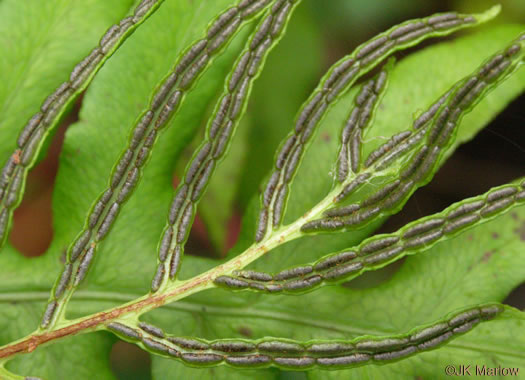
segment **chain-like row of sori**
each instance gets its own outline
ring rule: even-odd
[[[292,369],[304,369],[316,367],[332,368],[336,369],[368,364],[376,364],[398,360],[439,347],[460,335],[469,331],[483,321],[494,319],[505,309],[499,304],[488,304],[463,311],[431,325],[413,330],[407,334],[381,338],[359,338],[352,340],[325,340],[302,342],[285,339],[267,338],[255,341],[245,340],[224,340],[206,341],[200,339],[168,336],[158,327],[141,322],[137,328],[117,322],[109,323],[106,328],[126,340],[139,344],[150,352],[181,360],[186,364],[199,367],[225,364],[234,367],[246,368],[275,366]]]
[[[442,212],[408,224],[396,232],[366,239],[358,246],[331,254],[325,256],[313,263],[293,267],[274,274],[245,270],[236,271],[231,275],[221,275],[213,281],[218,286],[233,290],[248,290],[272,293],[298,293],[311,291],[321,286],[351,280],[364,272],[380,268],[407,255],[422,252],[447,239],[490,220],[506,212],[511,208],[525,204],[525,180],[519,185],[505,185],[491,190],[484,195],[468,199],[451,206]]]
[[[369,180],[372,175],[371,172],[380,171],[385,169],[396,161],[410,153],[423,139],[427,133],[435,114],[448,98],[448,97],[453,90],[450,90],[433,104],[413,122],[413,127],[414,131],[407,130],[399,133],[393,136],[383,144],[370,153],[360,171],[356,173],[351,181],[344,181],[342,189],[333,200],[336,204],[346,199],[349,195],[353,193]],[[329,210],[328,215],[334,212]],[[353,204],[352,208],[357,207]]]
[[[362,137],[365,128],[371,124],[374,112],[386,87],[387,81],[387,70],[385,66],[375,77],[364,84],[359,92],[354,99],[354,105],[342,130],[341,141],[341,148],[338,156],[337,165],[337,180],[341,183],[347,179],[350,172],[355,173],[359,171],[361,164],[361,145]]]
[[[413,46],[427,38],[447,35],[461,28],[474,26],[494,16],[492,10],[479,17],[454,13],[439,14],[427,18],[412,20],[390,29],[357,48],[355,52],[336,63],[323,78],[318,86],[300,110],[294,130],[286,137],[276,156],[275,167],[262,194],[261,205],[257,226],[255,240],[260,243],[272,228],[280,225],[284,212],[290,185],[308,142],[330,106],[347,90],[353,85],[358,78],[374,68],[388,56],[396,51]]]
[[[361,202],[341,207],[337,207],[327,210],[323,218],[308,222],[300,228],[304,232],[314,232],[322,230],[335,230],[349,227],[362,226],[381,214],[385,215],[402,204],[418,186],[427,181],[440,157],[453,141],[453,136],[464,114],[468,112],[487,94],[490,89],[494,88],[516,70],[523,62],[525,39],[525,33],[502,52],[495,55],[484,64],[473,75],[468,77],[455,86],[455,90],[450,92],[445,101],[440,105],[441,100],[435,104],[440,104],[427,131],[423,142],[394,180],[386,183]],[[406,140],[411,135],[405,133],[405,139],[395,139],[390,149],[400,151],[413,147],[416,143]],[[364,174],[356,178],[354,184],[362,184],[371,176]],[[415,131],[412,141],[417,141],[419,132]]]
[[[126,38],[132,33],[135,28],[154,12],[163,0],[145,0],[135,8],[133,16],[126,17],[117,24],[110,27],[99,42],[98,46],[91,51],[89,55],[76,65],[70,75],[69,80],[61,84],[43,103],[40,110],[26,124],[19,135],[15,152],[9,158],[2,171],[0,178],[0,248],[5,243],[9,231],[13,211],[21,201],[26,176],[28,171],[33,165],[46,137],[66,108],[86,87],[96,72]]]
[[[168,217],[168,222],[159,245],[158,264],[157,269],[152,281],[151,291],[157,292],[164,281],[175,279],[181,263],[185,244],[198,202],[208,183],[219,160],[224,156],[247,102],[252,84],[261,70],[266,56],[280,38],[285,25],[299,0],[277,0],[254,31],[253,36],[236,62],[225,87],[225,92],[218,101],[214,114],[208,123],[206,139],[201,145],[188,165],[183,180],[178,187],[172,203]]]
[[[179,107],[186,93],[214,58],[226,45],[243,24],[264,10],[271,0],[248,1],[243,0],[236,6],[229,8],[215,19],[208,28],[206,37],[192,44],[179,59],[171,72],[156,90],[152,98],[148,109],[138,120],[132,131],[127,149],[120,157],[111,175],[108,188],[97,200],[88,214],[86,224],[83,230],[69,248],[66,262],[63,271],[56,284],[52,296],[44,314],[41,326],[45,328],[49,325],[55,315],[61,299],[84,279],[90,266],[99,242],[105,238],[124,204],[138,184],[142,169],[149,157],[154,144],[161,129],[166,126]]]

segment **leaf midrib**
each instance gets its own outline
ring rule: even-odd
[[[301,317],[296,314],[264,310],[247,307],[237,308],[214,306],[190,302],[178,301],[175,303],[165,305],[164,308],[181,311],[196,312],[206,312],[207,314],[220,315],[231,317],[270,319],[300,324],[312,327],[319,328],[329,331],[333,331],[355,335],[365,335],[386,336],[392,332],[359,328],[332,322],[328,323],[321,322],[314,319]],[[140,297],[139,294],[112,292],[104,292],[80,290],[75,293],[74,299],[70,302],[87,301],[129,302]],[[516,350],[506,349],[495,349],[490,345],[484,345],[468,343],[458,343],[454,341],[447,344],[446,347],[469,352],[476,351],[484,353],[489,352],[492,354],[497,354],[521,359],[525,359],[525,354]],[[0,293],[0,303],[17,302],[44,302],[48,300],[49,291],[30,291],[26,292],[18,292]]]

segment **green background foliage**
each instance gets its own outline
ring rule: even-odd
[[[360,289],[351,285],[327,287],[303,296],[282,296],[209,290],[146,314],[144,319],[162,326],[170,334],[201,337],[205,339],[283,337],[301,340],[377,336],[407,332],[415,326],[431,323],[458,309],[487,302],[500,302],[525,279],[525,238],[525,209],[521,207],[418,255],[408,258],[397,272],[379,285]],[[233,1],[168,0],[129,38],[100,71],[82,98],[77,121],[67,128],[53,194],[53,239],[43,256],[28,259],[9,243],[0,254],[0,344],[5,344],[29,334],[38,324],[49,292],[62,266],[64,252],[81,228],[93,201],[106,188],[109,176],[130,135],[132,125],[149,101],[152,91],[165,76],[185,47],[202,35],[209,21]],[[253,242],[260,189],[272,165],[275,149],[292,127],[295,113],[328,65],[370,36],[364,31],[341,31],[341,20],[355,20],[355,14],[372,19],[377,16],[374,34],[417,13],[436,10],[427,5],[420,9],[415,2],[404,2],[391,21],[374,7],[375,2],[335,1],[321,10],[315,1],[305,1],[291,20],[286,36],[271,54],[253,92],[249,107],[229,154],[217,172],[198,211],[209,237],[207,256],[219,256],[225,252],[232,215],[243,214],[239,240],[227,257],[237,255]],[[173,175],[179,175],[189,156],[187,147],[196,145],[225,78],[251,27],[246,27],[199,81],[179,112],[160,137],[138,187],[99,250],[87,278],[73,296],[67,316],[73,318],[113,307],[148,293],[156,262],[157,246],[173,192]],[[130,12],[133,1],[90,0],[85,2],[0,0],[0,74],[0,159],[3,163],[15,148],[16,137],[23,124],[97,42],[106,29]],[[409,128],[415,116],[464,76],[474,71],[487,57],[507,45],[523,28],[523,24],[509,25],[503,15],[500,25],[490,25],[443,42],[435,41],[405,57],[401,55],[391,74],[388,91],[379,107],[373,126],[365,136],[365,152],[370,152],[388,136]],[[312,371],[296,374],[273,368],[248,372],[226,368],[196,369],[152,355],[151,378],[276,379],[328,379],[335,378],[392,379],[440,376],[446,364],[480,364],[525,367],[524,313],[510,307],[496,321],[484,324],[442,348],[384,366],[368,366],[341,372]],[[110,353],[117,339],[108,333],[100,332],[66,339],[10,361],[6,367],[12,372],[50,379],[68,378],[73,372],[76,379],[112,379],[124,376],[111,370]],[[332,186],[340,130],[356,88],[344,95],[325,118],[293,183],[286,221],[290,223],[322,199]],[[317,259],[324,254],[356,244],[376,230],[384,220],[380,220],[356,232],[306,237],[279,247],[250,266],[258,270],[273,271]],[[456,140],[447,157],[460,145],[472,138],[524,91],[525,73],[524,69],[487,96],[462,122]],[[219,264],[222,259],[186,256],[181,277],[187,278]],[[338,46],[336,37],[353,32],[361,38]],[[462,1],[457,7],[471,11]]]

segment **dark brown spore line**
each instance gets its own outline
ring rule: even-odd
[[[191,197],[191,202],[195,202],[199,199],[202,194],[204,189],[208,182],[210,178],[215,165],[215,163],[213,160],[209,160],[202,170],[198,177],[193,189]]]
[[[323,278],[319,275],[312,275],[303,279],[301,278],[297,279],[293,279],[286,281],[283,285],[283,289],[290,291],[297,291],[307,289],[312,287],[322,282]]]
[[[142,336],[140,332],[130,327],[120,323],[116,322],[112,322],[107,325],[108,329],[118,334],[134,340],[139,340],[143,337]]]
[[[369,206],[374,205],[384,199],[390,194],[394,192],[399,186],[402,182],[400,180],[396,180],[392,182],[385,185],[381,188],[372,194],[367,198],[361,202],[361,207]]]
[[[314,365],[316,361],[314,358],[306,357],[277,357],[272,360],[277,364],[284,367],[297,368],[305,368],[310,367]]]
[[[66,263],[62,272],[58,285],[56,286],[55,293],[55,298],[60,298],[64,291],[69,285],[72,276],[73,264],[71,263]]]
[[[171,91],[174,87],[179,77],[177,73],[172,72],[164,81],[156,92],[151,103],[150,107],[152,111],[155,111],[161,107],[163,102],[165,101]]]
[[[255,50],[255,51],[252,55],[252,59],[248,67],[248,74],[250,77],[254,77],[258,71],[257,71],[259,68],[262,61],[262,59],[265,53],[266,53],[272,42],[272,39],[268,38]]]
[[[327,78],[324,82],[324,90],[331,90],[334,85],[341,77],[356,61],[352,58],[348,58],[338,64],[332,70]]]
[[[17,141],[17,145],[21,148],[23,148],[33,133],[39,126],[43,116],[43,113],[39,112],[34,115],[31,118],[27,123],[20,134]]]
[[[328,343],[315,343],[307,347],[307,352],[315,355],[332,354],[337,355],[335,354],[341,355],[355,350],[355,345],[345,342],[332,342]]]
[[[357,342],[355,346],[357,351],[362,352],[372,353],[376,353],[395,350],[406,346],[409,344],[409,340],[406,338],[387,338],[379,340],[367,339],[363,339]]]
[[[508,57],[510,57],[518,53],[521,49],[521,45],[517,44],[513,44],[505,51],[505,55]]]
[[[251,5],[247,7],[241,11],[241,17],[245,18],[245,19],[250,17],[262,9],[266,6],[267,6],[270,0],[259,0],[257,1],[256,1]],[[239,8],[241,8],[240,5]]]
[[[363,258],[363,260],[366,265],[375,264],[381,263],[390,260],[395,257],[399,254],[403,252],[404,248],[401,246],[394,246],[394,247],[382,250],[368,255]]]
[[[227,353],[244,353],[255,352],[256,348],[255,344],[241,341],[218,341],[210,343],[210,349]]]
[[[416,332],[409,337],[410,341],[418,343],[420,342],[429,340],[437,336],[439,336],[445,333],[450,329],[447,323],[439,323],[437,324],[423,329]]]
[[[212,142],[208,142],[202,146],[199,151],[195,157],[192,161],[189,168],[186,173],[185,182],[187,184],[191,184],[205,160],[207,159],[211,151],[212,146]]]
[[[438,239],[442,237],[445,233],[440,229],[432,231],[410,238],[404,241],[403,246],[410,249],[433,242]]]
[[[120,205],[116,202],[114,203],[113,203],[98,230],[96,235],[97,241],[99,241],[103,239],[109,231],[119,211]]]
[[[151,111],[147,111],[142,117],[134,129],[131,141],[130,148],[132,151],[138,147],[142,140],[153,119],[154,113]]]
[[[80,256],[87,245],[91,237],[92,231],[90,230],[85,230],[80,236],[76,238],[75,242],[72,247],[70,253],[70,262],[75,262]]]
[[[266,234],[267,230],[268,218],[268,209],[265,207],[260,210],[258,219],[258,223],[256,232],[255,241],[258,242],[262,241],[262,240]]]
[[[278,191],[277,193],[273,211],[273,226],[275,227],[279,225],[280,225],[283,216],[284,208],[284,204],[287,196],[288,190],[287,186],[282,186]]]
[[[238,7],[232,7],[223,12],[209,28],[207,34],[207,38],[210,39],[214,37],[222,30],[223,30],[226,25],[238,14]]]
[[[122,204],[129,196],[136,186],[139,180],[140,172],[138,168],[134,167],[129,173],[126,179],[117,196],[117,203]]]
[[[263,272],[259,272],[248,270],[241,270],[243,271],[238,271],[234,272],[234,275],[243,278],[250,280],[260,281],[265,282],[271,281],[273,278],[271,275]]]
[[[517,189],[514,187],[505,187],[500,189],[499,189],[489,192],[487,199],[488,202],[493,202],[500,199],[510,197],[517,193]]]
[[[183,252],[184,254],[183,247],[179,244],[177,244],[173,252],[170,263],[170,270],[169,275],[170,279],[174,279],[178,272],[180,268],[180,265],[182,260]]]
[[[235,367],[252,367],[263,366],[271,362],[271,357],[264,355],[260,355],[256,355],[236,356],[230,356],[226,357],[225,362]]]
[[[124,154],[120,158],[118,163],[113,172],[110,185],[112,189],[115,189],[119,184],[132,160],[134,155],[134,151],[130,149],[127,149]]]
[[[333,255],[321,260],[314,265],[314,270],[317,272],[325,270],[345,263],[352,260],[357,257],[357,253],[354,251],[346,251]]]
[[[276,16],[275,20],[272,26],[271,33],[271,37],[275,37],[281,33],[286,21],[286,19],[292,7],[292,5],[290,2],[286,2],[279,12]]]
[[[168,337],[167,340],[175,345],[176,345],[184,349],[196,350],[200,350],[201,351],[209,349],[209,345],[205,342],[198,340],[190,338],[178,337]]]
[[[405,141],[409,137],[412,135],[412,131],[404,131],[397,134],[392,137],[386,142],[380,146],[369,155],[365,162],[365,167],[369,167],[385,156],[387,153],[391,152],[394,148],[399,146],[401,142]]]
[[[403,25],[401,25],[394,29],[389,35],[391,39],[396,39],[407,34],[421,29],[425,27],[427,25],[423,22],[419,21],[415,22],[410,22]]]
[[[159,328],[150,324],[143,322],[139,322],[139,327],[144,331],[156,337],[160,338],[164,338],[165,336],[164,332]]]
[[[372,52],[368,55],[363,58],[360,62],[362,66],[366,66],[370,64],[371,63],[373,63],[381,58],[386,56],[389,52],[395,45],[395,41],[388,41],[387,43]]]
[[[168,256],[171,245],[171,244],[173,237],[173,229],[171,228],[167,228],[164,234],[159,247],[159,261],[164,262]]]
[[[162,262],[158,264],[157,269],[154,276],[152,280],[151,289],[152,293],[158,291],[164,279],[165,275],[165,269],[164,262],[163,264]]]
[[[81,259],[79,267],[78,267],[74,282],[74,286],[77,286],[85,277],[90,267],[91,262],[94,256],[95,250],[95,246],[90,246],[84,255]]]
[[[301,135],[301,143],[305,143],[313,133],[316,126],[320,120],[323,116],[328,106],[328,105],[325,101],[321,101],[318,105],[314,112],[311,114],[310,118],[307,122],[306,127],[303,131]]]
[[[181,79],[180,84],[180,88],[185,89],[189,88],[193,82],[202,71],[204,67],[208,64],[210,57],[208,54],[203,54],[197,61],[192,64],[184,74]]]
[[[342,217],[350,215],[355,212],[359,210],[361,206],[358,204],[350,204],[350,205],[342,207],[330,209],[324,212],[324,215],[330,217]]]
[[[251,82],[250,78],[246,77],[241,83],[239,88],[236,92],[234,96],[232,105],[230,109],[229,116],[231,120],[235,120],[240,114],[241,109],[243,105],[247,95],[248,88]]]
[[[481,218],[478,214],[474,214],[468,215],[468,214],[450,221],[445,225],[444,230],[445,234],[450,234],[455,232],[460,229],[476,222],[480,220]]]
[[[377,361],[385,361],[396,360],[413,354],[417,352],[418,350],[416,347],[410,346],[403,349],[395,351],[376,354],[374,354],[373,359]]]
[[[138,19],[143,17],[158,1],[159,0],[143,0],[137,7],[134,12],[133,20],[135,23]]]
[[[125,33],[126,29],[121,29],[120,25],[113,25],[108,29],[106,33],[101,39],[99,45],[103,54],[107,54],[122,35]]]
[[[85,82],[93,73],[96,66],[102,61],[103,57],[102,51],[98,47],[93,50],[92,55],[88,56],[85,61],[76,66],[72,73],[70,77],[71,83],[71,88],[76,90],[80,88]],[[74,71],[79,68],[77,72]],[[79,66],[83,66],[80,69]]]
[[[388,37],[386,36],[382,36],[380,37],[375,39],[365,45],[359,49],[356,55],[356,59],[360,59],[371,53],[372,51],[376,50],[383,45],[388,41]]]
[[[41,324],[41,327],[44,328],[48,327],[55,313],[57,306],[58,308],[58,304],[57,302],[53,300],[53,301],[49,302],[45,310]]]
[[[231,277],[229,276],[220,276],[216,278],[215,277],[214,282],[215,284],[225,286],[231,288],[243,289],[248,287],[249,283],[240,279]]]
[[[156,128],[160,129],[165,127],[168,121],[172,116],[178,108],[183,95],[182,91],[175,91],[168,99],[164,106],[161,110],[159,115],[155,123]]]
[[[301,113],[297,119],[295,129],[295,133],[300,133],[306,124],[309,120],[312,113],[317,107],[321,100],[323,96],[323,92],[317,92],[309,101],[303,108]]]
[[[480,211],[481,216],[486,217],[487,217],[500,211],[508,207],[512,204],[514,203],[514,199],[510,198],[503,198],[487,205]]]
[[[8,211],[5,207],[0,213],[0,235],[1,237],[4,233],[7,227],[8,221],[8,215],[9,217]]]
[[[228,86],[229,91],[232,92],[234,91],[241,79],[245,74],[247,66],[252,56],[251,52],[245,52],[240,58],[231,75],[230,80]]]
[[[176,222],[180,215],[182,211],[182,207],[186,200],[188,194],[189,186],[188,184],[179,185],[176,195],[173,200],[168,217],[169,224],[173,226]]]
[[[290,183],[295,172],[298,166],[299,162],[303,149],[303,145],[301,144],[297,144],[295,148],[284,169],[285,173],[284,178],[284,182],[286,183]]]
[[[354,133],[350,143],[350,154],[351,168],[354,173],[356,173],[359,169],[360,164],[361,148],[361,130],[358,130],[354,132]]]
[[[341,201],[362,185],[371,177],[371,173],[365,173],[357,176],[354,180],[344,187],[344,189],[336,196],[335,201],[335,202],[339,202]]]
[[[293,147],[294,147],[297,140],[297,135],[293,134],[286,140],[278,154],[276,161],[276,168],[278,169],[282,169]]]
[[[175,69],[175,71],[172,75],[170,83],[176,81],[176,78],[189,68],[196,60],[206,47],[208,43],[208,39],[202,39],[197,41],[188,49],[184,55],[179,61]],[[167,80],[167,86],[171,86],[169,85]]]
[[[317,362],[320,366],[331,367],[346,366],[365,362],[370,360],[371,356],[368,354],[355,353],[357,354],[353,354],[342,356],[335,357],[317,358]]]
[[[328,270],[322,274],[325,280],[339,280],[344,277],[348,275],[354,274],[362,270],[364,266],[363,262],[358,261],[356,262],[343,263],[332,268]]]
[[[68,82],[63,82],[55,91],[55,92],[48,96],[41,106],[41,111],[44,113],[50,109],[51,105],[61,98],[61,97],[70,87],[70,83]]]
[[[207,46],[207,52],[212,53],[221,48],[238,29],[242,22],[240,18],[234,18],[223,30],[219,32],[219,33],[215,38],[211,40]]]
[[[281,271],[274,276],[274,281],[279,281],[291,279],[304,276],[313,272],[313,268],[312,267],[308,265],[309,266],[301,266]]]
[[[358,107],[354,107],[350,113],[342,133],[342,143],[346,145],[351,139],[352,134],[357,126],[360,110]]]
[[[341,94],[344,89],[348,87],[349,83],[356,78],[360,70],[359,63],[356,63],[353,67],[341,75],[331,88],[329,93],[326,96],[326,101],[329,103],[333,101],[337,97]]]
[[[218,132],[222,127],[224,121],[228,112],[231,103],[232,95],[228,94],[223,96],[219,104],[215,117],[209,130],[209,138],[214,139]]]
[[[445,218],[434,218],[415,225],[406,230],[403,234],[403,239],[408,238],[416,236],[422,234],[440,227],[445,223]]]
[[[253,37],[250,43],[250,48],[252,51],[257,49],[261,42],[268,37],[271,26],[273,22],[273,16],[268,16],[270,17],[266,17],[260,25]]]
[[[360,255],[367,255],[386,248],[391,246],[397,243],[400,239],[396,236],[391,236],[382,238],[375,239],[365,243],[361,246],[359,251]]]
[[[349,172],[349,165],[348,148],[344,143],[341,147],[340,152],[338,156],[337,165],[338,163],[337,179],[340,183],[344,182],[348,176]]]
[[[485,202],[481,200],[477,200],[473,201],[470,201],[462,204],[458,207],[449,212],[448,213],[446,217],[448,220],[452,220],[458,218],[467,214],[470,214],[479,210],[485,205]]]
[[[170,348],[168,346],[161,343],[153,339],[148,338],[144,337],[143,339],[142,337],[142,342],[146,348],[159,353],[168,355],[170,353],[168,353]]]
[[[225,356],[215,354],[201,353],[181,353],[182,360],[188,363],[207,365],[217,364],[223,360]]]
[[[22,186],[23,180],[23,173],[24,175],[23,169],[19,167],[15,172],[14,177],[9,187],[4,200],[4,207],[8,208],[8,210],[12,206],[18,201],[19,197],[19,191]]]
[[[305,350],[303,346],[297,343],[280,340],[271,340],[269,341],[265,341],[257,344],[257,348],[260,352],[269,353],[275,353],[280,354],[278,353],[295,354],[302,354]]]
[[[149,156],[150,149],[147,147],[142,147],[139,151],[136,158],[135,162],[135,166],[139,168],[141,168],[145,163]]]
[[[450,20],[452,21],[448,21],[437,23],[433,25],[434,29],[447,29],[461,25],[464,22],[461,20]]]
[[[43,128],[39,128],[34,131],[26,145],[22,150],[22,154],[20,160],[20,165],[24,166],[28,166],[33,160],[37,151],[38,146],[40,142],[41,142],[45,132]]]
[[[5,189],[9,184],[10,179],[14,172],[19,169],[15,160],[14,155],[13,155],[11,156],[10,156],[2,170],[2,173],[0,177],[0,189]]]
[[[190,224],[193,218],[193,204],[189,202],[185,209],[178,227],[177,236],[177,243],[181,243],[185,241],[189,232]]]
[[[268,182],[266,187],[263,193],[263,206],[268,208],[270,204],[273,197],[275,193],[275,191],[279,182],[281,172],[277,171],[274,171]]]

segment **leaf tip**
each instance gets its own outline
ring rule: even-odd
[[[484,12],[473,16],[481,23],[489,21],[496,17],[501,11],[502,7],[501,4],[496,4]]]

